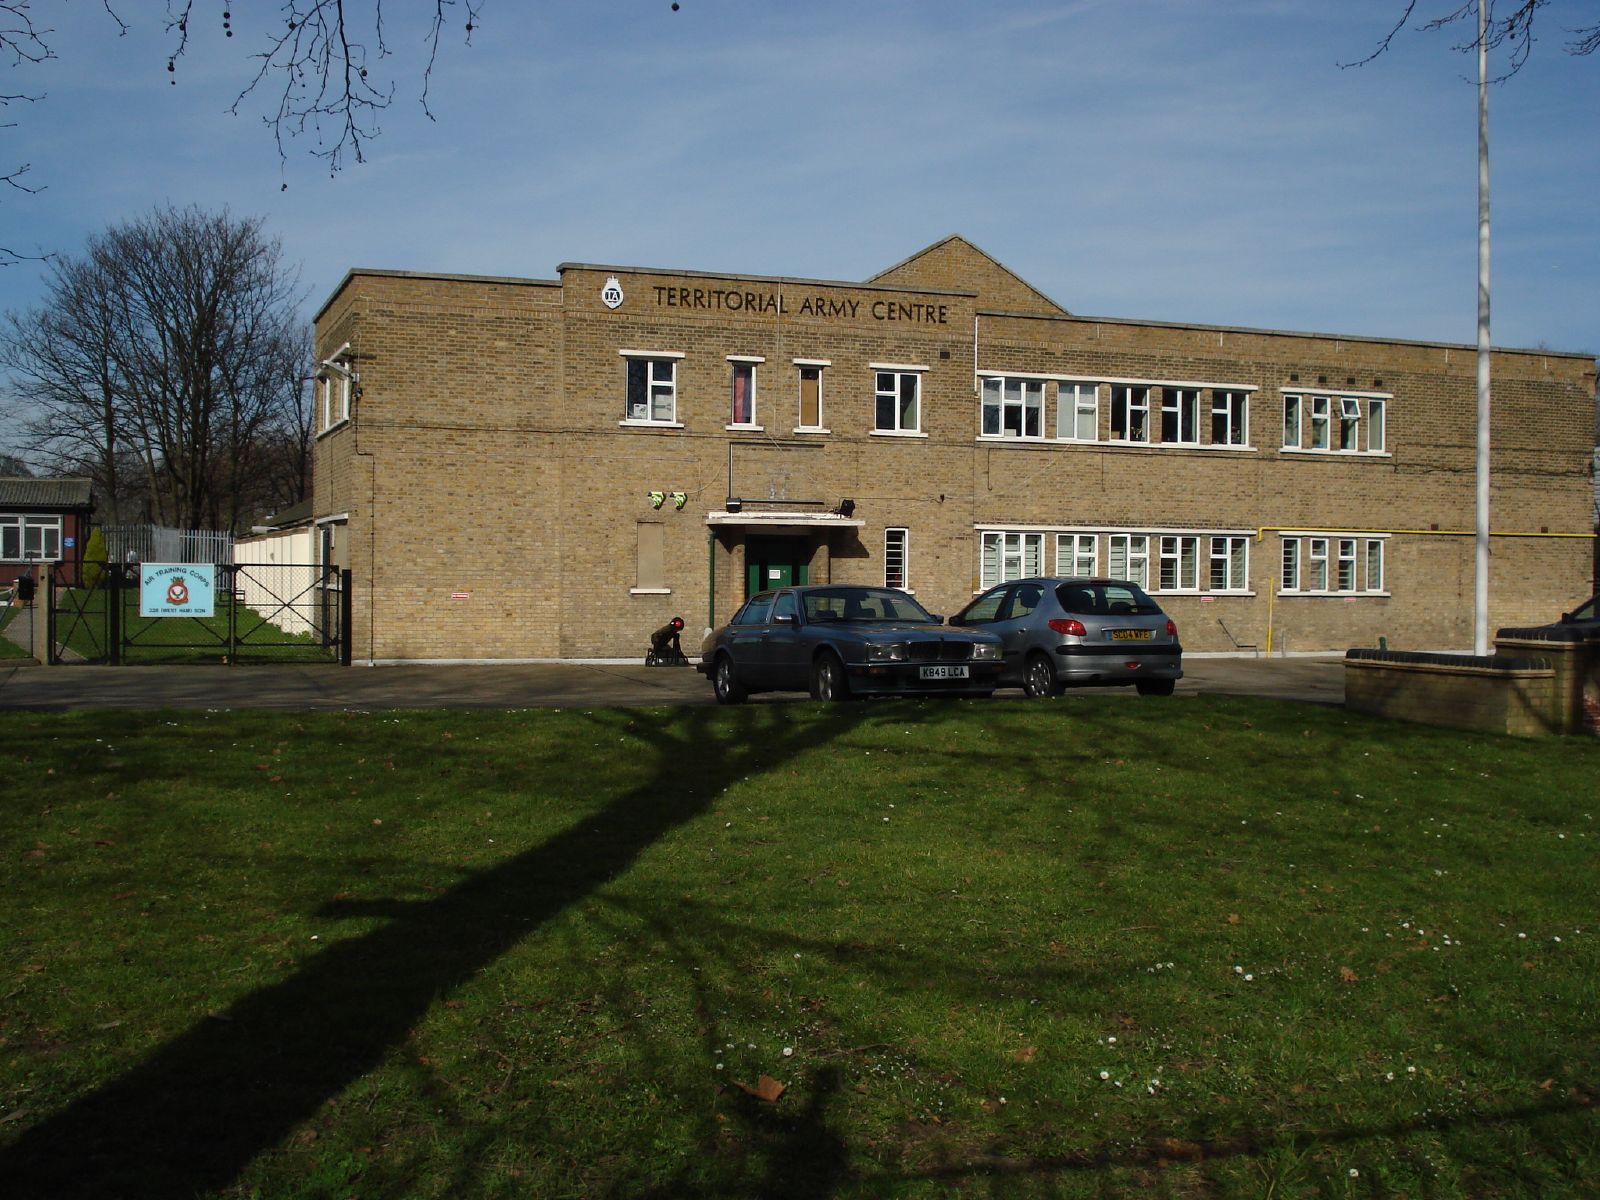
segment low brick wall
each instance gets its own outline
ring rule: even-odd
[[[1600,734],[1600,638],[1581,626],[1557,624],[1530,628],[1504,628],[1497,631],[1495,642],[1497,653],[1544,658],[1550,662],[1554,670],[1555,720],[1563,734]]]
[[[1564,732],[1555,669],[1546,657],[1451,655],[1400,651],[1352,649],[1345,656],[1345,705],[1350,711],[1435,725],[1523,736],[1546,736]]]

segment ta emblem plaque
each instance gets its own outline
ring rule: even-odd
[[[624,301],[624,294],[620,283],[616,277],[612,276],[607,279],[601,293],[602,302],[610,309],[615,309],[621,306]]]

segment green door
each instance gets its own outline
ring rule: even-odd
[[[764,537],[748,539],[746,546],[746,597],[763,591],[807,582],[809,553],[806,539],[799,537]]]

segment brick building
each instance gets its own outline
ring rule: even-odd
[[[957,236],[860,283],[566,264],[552,281],[352,270],[316,317],[319,380],[314,505],[321,559],[352,568],[355,657],[371,661],[640,657],[650,631],[681,614],[692,632],[723,621],[752,589],[791,580],[886,583],[912,591],[931,612],[952,613],[992,580],[1032,573],[1109,574],[1138,579],[1178,621],[1190,651],[1339,651],[1354,644],[1436,649],[1471,646],[1473,584],[1475,351],[1469,346],[1075,316]],[[1587,594],[1591,572],[1595,365],[1588,355],[1502,350],[1494,352],[1492,625],[1542,623]]]

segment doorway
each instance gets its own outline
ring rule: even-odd
[[[807,583],[810,552],[808,539],[804,537],[766,537],[747,538],[745,549],[746,597],[765,590]]]

